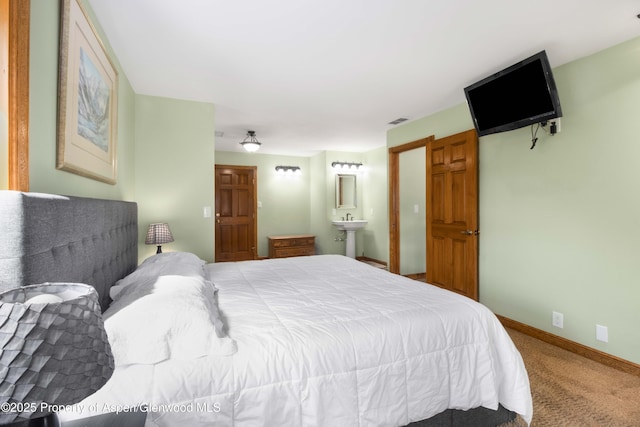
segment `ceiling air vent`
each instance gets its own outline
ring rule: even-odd
[[[398,118],[388,123],[388,124],[393,125],[397,125],[408,120],[408,118],[404,118],[400,117],[402,118]]]

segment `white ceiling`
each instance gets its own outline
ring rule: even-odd
[[[225,135],[216,137],[217,150],[242,151],[238,143],[253,129],[262,145],[260,153],[308,156],[326,150],[361,152],[386,145],[388,122],[400,117],[416,119],[464,102],[463,87],[544,49],[553,68],[640,35],[639,0],[382,0],[88,0],[136,94],[142,94],[215,103],[215,130]]]

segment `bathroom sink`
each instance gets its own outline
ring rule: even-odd
[[[344,220],[335,220],[331,222],[340,230],[347,230],[347,231],[360,229],[366,226],[368,222],[367,220],[352,220],[348,221]]]
[[[367,220],[356,220],[344,221],[335,220],[331,223],[338,228],[337,229],[342,231],[346,231],[346,256],[353,258],[355,258],[355,248],[356,244],[355,239],[355,235],[356,231],[366,226],[368,222]]]

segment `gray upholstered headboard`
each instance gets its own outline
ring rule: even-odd
[[[72,282],[90,284],[99,292],[101,308],[105,311],[110,301],[108,291],[114,283],[134,270],[137,265],[137,203],[129,202],[11,191],[0,191],[0,291],[26,285],[47,282]]]

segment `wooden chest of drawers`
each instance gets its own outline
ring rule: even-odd
[[[268,236],[269,244],[269,258],[279,258],[300,256],[315,255],[315,235],[302,234],[300,235],[294,235],[272,236]]]

